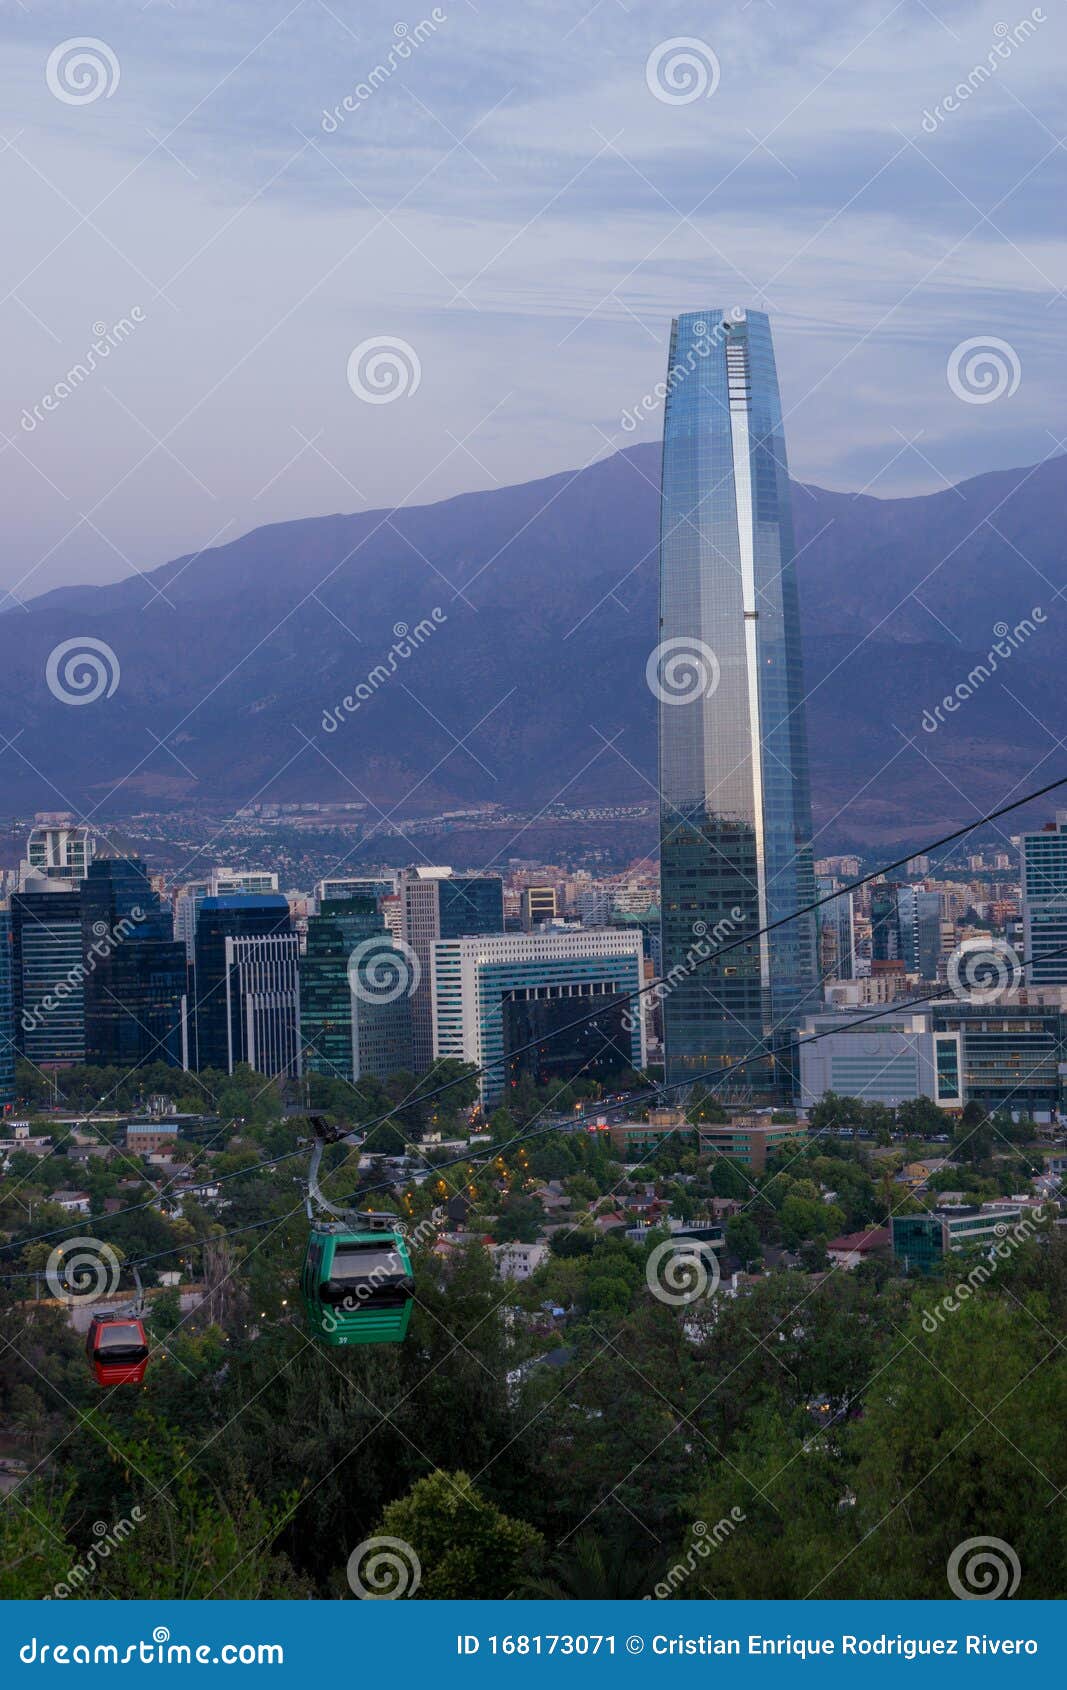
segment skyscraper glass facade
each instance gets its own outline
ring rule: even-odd
[[[738,1072],[738,1087],[777,1095],[789,1080],[789,1036],[803,1008],[813,1007],[817,979],[815,923],[810,915],[693,967],[694,954],[728,945],[813,899],[810,803],[791,508],[779,394],[769,323],[764,313],[734,309],[684,314],[672,324],[663,455],[660,556],[660,643],[649,662],[648,679],[659,702],[663,975],[671,988],[663,1004],[667,1080],[675,1083],[765,1052]]]
[[[153,889],[145,865],[138,858],[97,858],[91,862],[81,887],[82,949],[84,984],[85,1061],[92,1064],[130,1069],[152,1062],[180,1066],[182,1058],[182,1002],[188,984],[185,946],[173,938],[172,915]]]

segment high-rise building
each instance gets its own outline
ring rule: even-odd
[[[1022,911],[1024,955],[1028,960],[1024,973],[1027,984],[1067,984],[1067,811],[1058,811],[1055,820],[1041,831],[1023,834],[1021,842]]]
[[[12,928],[9,908],[0,908],[0,1108],[6,1110],[14,1103],[16,1095],[16,1052],[13,981]]]
[[[540,1083],[645,1066],[644,1016],[636,1011],[630,996],[643,986],[643,947],[640,932],[543,930],[533,935],[510,934],[437,940],[432,947],[432,991],[435,1057],[458,1059],[488,1068],[481,1081],[482,1102],[494,1103],[521,1072],[529,1072]],[[560,1039],[561,1030],[595,1011],[593,1029],[577,1028]],[[535,1039],[541,1048],[520,1056],[520,1047]]]
[[[242,980],[230,978],[237,962],[248,965],[247,990],[253,993],[266,982],[257,973],[257,963],[269,968],[267,955],[237,957],[231,942],[245,939],[294,938],[287,899],[279,894],[229,893],[205,898],[200,906],[196,929],[195,962],[195,1009],[188,1035],[189,1064],[201,1070],[211,1068],[230,1073],[235,1062],[248,1059],[243,1053],[249,1045]],[[293,1048],[298,1046],[295,985],[290,988]],[[292,945],[291,978],[296,982],[296,945]],[[274,959],[283,969],[286,965],[287,952]]]
[[[524,887],[521,894],[521,918],[523,930],[530,933],[544,923],[555,920],[557,913],[556,891],[553,886],[537,885]]]
[[[790,493],[778,386],[769,323],[764,313],[736,309],[686,313],[673,322],[668,370],[661,497],[660,574],[660,641],[647,666],[647,678],[659,701],[663,970],[672,987],[663,1004],[667,1082],[683,1082],[755,1054],[777,1052],[746,1065],[739,1078],[746,1091],[776,1096],[792,1083],[791,1035],[803,1010],[817,1001],[815,923],[810,914],[694,967],[694,951],[715,950],[796,911],[814,898],[810,802]]]
[[[820,935],[820,974],[825,978],[840,980],[853,980],[856,976],[856,954],[854,893],[839,891],[836,877],[817,877],[817,896],[821,898],[837,893],[817,911]]]
[[[72,817],[40,817],[28,836],[25,869],[34,876],[68,878],[76,882],[84,879],[96,850],[97,839],[88,827],[74,824]]]
[[[304,1071],[356,1082],[365,1077],[383,1078],[412,1067],[410,970],[371,898],[347,897],[323,902],[317,914],[308,917],[307,950],[300,962],[301,1043]]]
[[[20,888],[11,898],[12,972],[16,1046],[18,1053],[39,1068],[64,1066],[85,1061],[84,971],[82,929],[82,882],[36,871],[23,877]]]
[[[426,867],[402,872],[397,886],[402,910],[401,938],[414,954],[417,963],[415,988],[412,994],[412,1030],[415,1071],[420,1073],[430,1066],[434,1056],[434,1024],[430,977],[433,942],[439,939],[495,934],[504,932],[503,883],[499,876],[454,875],[449,867]]]
[[[297,933],[276,933],[265,935],[225,936],[225,989],[228,1042],[227,1073],[243,1062],[266,1076],[298,1077],[302,1070],[300,1042],[299,943]]]
[[[134,857],[98,857],[90,863],[81,890],[81,932],[84,993],[85,1061],[90,1064],[131,1069],[149,1063],[183,1064],[183,1006],[187,990],[187,966],[184,946],[173,938],[172,915],[152,886],[145,865]]]
[[[278,875],[275,871],[242,869],[224,866],[215,869],[208,879],[189,883],[184,885],[174,901],[174,936],[185,943],[189,963],[195,960],[195,939],[198,914],[204,899],[234,893],[276,893],[278,889]]]
[[[353,898],[369,898],[376,902],[395,893],[397,879],[391,875],[387,877],[342,877],[324,878],[317,882],[315,890],[316,899],[320,904]]]

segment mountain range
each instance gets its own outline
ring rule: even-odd
[[[67,808],[120,816],[141,809],[320,799],[350,800],[398,817],[491,801],[510,806],[655,802],[655,704],[643,676],[656,631],[659,445],[639,444],[575,471],[426,505],[278,523],[111,585],[58,588],[0,615],[0,704],[7,811]],[[885,499],[793,484],[817,851],[928,838],[1067,770],[1061,702],[1067,630],[1064,516],[1067,511],[1067,457],[988,474],[922,497]],[[79,669],[67,667],[84,640],[100,642],[98,698],[74,707],[59,695],[78,685]]]

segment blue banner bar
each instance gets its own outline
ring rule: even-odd
[[[584,1685],[694,1682],[692,1674],[719,1663],[735,1687],[807,1685],[817,1690],[853,1690],[900,1683],[1036,1686],[1062,1682],[1064,1603],[973,1601],[915,1602],[408,1602],[368,1601],[357,1606],[319,1602],[9,1602],[0,1606],[0,1679],[7,1686],[70,1682],[81,1674],[114,1683],[150,1675],[158,1685],[174,1670],[182,1676],[263,1673],[273,1684],[309,1683],[312,1674],[337,1673],[346,1686],[433,1676],[434,1685],[484,1690],[561,1678]]]

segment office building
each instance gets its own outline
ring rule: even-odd
[[[778,386],[769,322],[762,312],[733,309],[686,313],[673,322],[668,370],[662,476],[660,556],[660,642],[648,661],[647,678],[659,701],[663,977],[676,981],[663,1005],[667,1081],[684,1082],[762,1052],[737,1075],[743,1090],[776,1098],[792,1089],[791,1036],[803,1011],[817,1004],[816,924],[810,914],[693,967],[694,941],[712,934],[715,951],[814,901],[809,783],[790,493]]]
[[[928,1013],[935,1036],[952,1035],[959,1037],[963,1100],[979,1102],[989,1113],[1003,1110],[1048,1121],[1059,1108],[1067,1075],[1067,1020],[1058,1004],[1032,1001],[1039,996],[1057,997],[1057,992],[1039,993],[1030,988],[1025,994],[1011,993],[991,1002],[947,999],[930,1004]]]
[[[227,935],[225,939],[225,998],[228,1041],[226,1071],[230,1073],[242,1062],[265,1076],[294,1078],[302,1072],[300,1041],[299,943],[297,934],[277,932],[263,935]]]
[[[524,887],[521,894],[520,911],[523,931],[531,932],[545,923],[555,920],[557,915],[557,903],[555,887],[542,885]]]
[[[513,934],[438,940],[433,944],[431,974],[435,1056],[455,1058],[489,1068],[481,1082],[483,1103],[494,1103],[524,1071],[540,1082],[564,1081],[595,1069],[602,1075],[645,1065],[644,1018],[628,1000],[643,985],[643,948],[640,934],[620,931],[544,930],[534,935]],[[594,1011],[600,1028],[589,1037],[583,1027],[559,1038],[560,1030]],[[540,1047],[522,1057],[518,1049],[534,1038]]]
[[[0,1109],[5,1111],[14,1104],[16,1096],[16,1057],[13,970],[12,927],[10,911],[6,908],[0,908]]]
[[[1025,1237],[1033,1235],[1037,1228],[1029,1217],[1024,1222],[1022,1206],[1008,1201],[977,1205],[942,1205],[927,1213],[891,1216],[892,1251],[906,1273],[930,1274],[939,1270],[947,1255],[975,1251],[989,1252],[1018,1230]]]
[[[1023,954],[1029,960],[1023,974],[1028,985],[1067,985],[1067,811],[1058,811],[1055,820],[1040,831],[1023,834],[1020,845],[1022,894]]]
[[[700,1124],[697,1132],[700,1153],[722,1155],[738,1162],[754,1174],[765,1171],[768,1159],[807,1137],[804,1127],[772,1124],[768,1119],[739,1117],[724,1125]]]
[[[278,875],[272,871],[221,867],[215,869],[208,879],[187,883],[175,899],[174,914],[174,936],[185,944],[188,961],[194,963],[196,927],[199,910],[205,898],[237,893],[268,894],[278,892]]]
[[[422,1072],[432,1063],[434,1052],[434,1020],[430,981],[432,948],[436,940],[503,933],[504,925],[502,878],[490,876],[454,875],[450,867],[427,867],[403,872],[398,879],[401,916],[401,939],[413,953],[417,963],[415,987],[412,996],[413,1057],[416,1072]]]
[[[817,911],[820,947],[819,956],[819,970],[822,978],[843,981],[856,978],[856,947],[854,893],[838,890],[838,881],[832,877],[818,877],[816,883],[817,896],[821,898],[836,894]]]
[[[195,952],[194,1007],[188,1019],[187,1038],[189,1064],[201,1070],[214,1068],[228,1073],[250,1044],[242,1000],[241,981],[229,978],[238,960],[248,965],[248,986],[253,988],[257,961],[251,954],[237,957],[230,941],[246,939],[294,938],[287,899],[276,893],[228,893],[203,899],[197,919]],[[290,994],[291,1040],[294,1050],[298,1045],[298,1017],[296,1013],[296,946],[280,948],[273,959]],[[258,959],[269,974],[271,958],[266,951]]]
[[[373,899],[353,896],[323,901],[317,914],[309,917],[306,954],[300,960],[301,1045],[304,1071],[356,1082],[367,1076],[383,1080],[393,1073],[412,1070],[411,997],[405,988],[410,975],[407,959],[397,950]]]
[[[71,817],[39,818],[28,836],[25,870],[31,876],[65,878],[78,882],[85,878],[97,847],[96,837],[88,827],[74,824]]]
[[[10,899],[13,992],[17,1052],[39,1068],[64,1066],[85,1061],[85,1029],[81,883],[68,877],[36,873],[24,875],[20,888]]]
[[[396,886],[395,876],[381,877],[358,877],[323,878],[316,883],[315,894],[319,905],[354,898],[368,898],[376,902],[395,894]]]
[[[827,1091],[893,1106],[924,1095],[945,1108],[960,1109],[965,1099],[962,1089],[962,1056],[959,1032],[948,1028],[935,1032],[930,1013],[926,1009],[884,1013],[875,1021],[869,1020],[869,1011],[840,1010],[803,1017],[798,1044],[801,1107],[811,1109]]]
[[[184,946],[173,938],[172,914],[153,889],[145,865],[137,858],[97,856],[89,865],[81,890],[81,930],[84,997],[85,1061],[93,1065],[133,1069],[147,1063],[164,1062],[180,1067],[183,1059],[182,1025],[187,986],[187,966]]]

